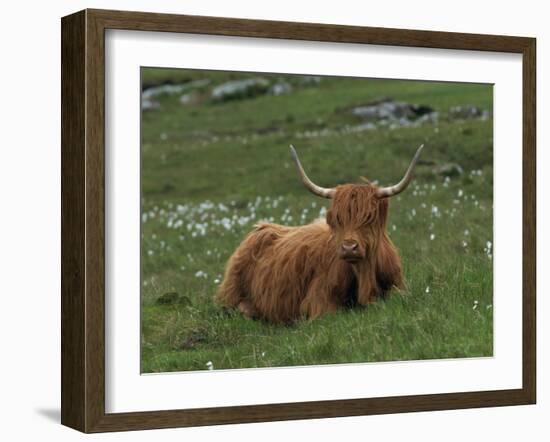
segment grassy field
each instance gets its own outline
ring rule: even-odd
[[[190,103],[180,104],[180,94],[156,96],[160,108],[142,113],[142,372],[218,369],[489,356],[493,354],[492,267],[492,118],[451,118],[448,111],[454,106],[474,105],[492,112],[491,86],[426,82],[323,78],[318,82],[298,77],[285,77],[293,92],[278,96],[266,94],[216,104],[207,98],[212,87],[231,79],[261,76],[257,74],[144,69],[142,77],[144,86],[209,79],[210,83],[197,88]],[[361,175],[388,185],[399,181],[418,145],[425,143],[422,161],[408,190],[391,201],[389,232],[402,257],[408,289],[367,308],[359,308],[285,326],[247,320],[234,312],[224,312],[212,302],[228,257],[255,223],[263,219],[287,225],[306,224],[323,215],[329,202],[312,195],[301,185],[287,147],[294,144],[310,177],[324,187],[358,180]],[[403,127],[388,125],[365,131],[361,120],[348,111],[354,106],[389,97],[407,103],[428,105],[440,113],[437,121]],[[437,173],[438,167],[452,163],[460,164],[464,173],[451,176]],[[274,83],[281,78],[261,75]]]

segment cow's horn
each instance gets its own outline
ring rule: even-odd
[[[312,182],[307,176],[299,160],[298,156],[294,147],[290,145],[291,154],[296,164],[299,173],[304,184],[306,188],[316,195],[326,198],[332,198],[336,190],[332,188],[324,188],[317,185]]]
[[[419,158],[424,145],[421,145],[418,149],[409,166],[404,176],[401,181],[397,184],[389,187],[382,187],[377,189],[376,195],[380,198],[384,198],[394,196],[400,193],[406,189],[412,179],[413,171]]]

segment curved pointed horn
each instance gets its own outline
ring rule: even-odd
[[[404,176],[401,181],[397,184],[389,187],[382,187],[377,189],[376,196],[379,198],[384,198],[394,196],[400,193],[406,189],[412,179],[413,171],[419,158],[424,145],[422,144],[418,149],[409,166]]]
[[[294,160],[302,181],[307,189],[314,194],[328,199],[332,198],[336,190],[332,188],[324,188],[319,186],[315,184],[309,179],[304,170],[299,160],[298,156],[294,147],[290,145],[291,154]]]

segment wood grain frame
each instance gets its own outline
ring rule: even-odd
[[[331,417],[527,404],[536,402],[536,168],[536,42],[533,38],[332,25],[100,10],[84,10],[62,19],[62,306],[62,394],[61,423],[84,432],[98,432]],[[523,386],[519,389],[291,403],[107,414],[105,410],[105,69],[105,29],[153,31],[283,39],[502,52],[522,54],[523,74]]]

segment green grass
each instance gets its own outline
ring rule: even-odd
[[[142,372],[204,370],[209,360],[216,369],[488,356],[492,355],[492,260],[486,244],[492,240],[492,120],[448,121],[444,116],[451,106],[470,104],[492,111],[491,86],[425,82],[323,78],[318,86],[301,86],[297,76],[286,79],[296,87],[290,95],[266,96],[218,104],[202,101],[196,105],[181,106],[177,96],[160,96],[161,109],[142,114]],[[287,148],[294,143],[309,175],[322,186],[355,181],[363,175],[387,185],[400,179],[418,144],[425,143],[423,160],[408,191],[392,200],[388,232],[401,253],[408,289],[370,307],[343,311],[312,321],[300,321],[289,327],[244,319],[238,313],[221,311],[212,301],[227,259],[256,221],[264,219],[288,225],[307,224],[322,215],[329,203],[306,192],[298,178]],[[345,108],[382,97],[431,106],[443,114],[439,122],[412,127],[355,132],[348,129],[360,123]],[[211,78],[214,85],[243,74],[232,73],[144,69],[144,84]],[[458,162],[466,173],[448,180],[433,173],[433,164]]]

